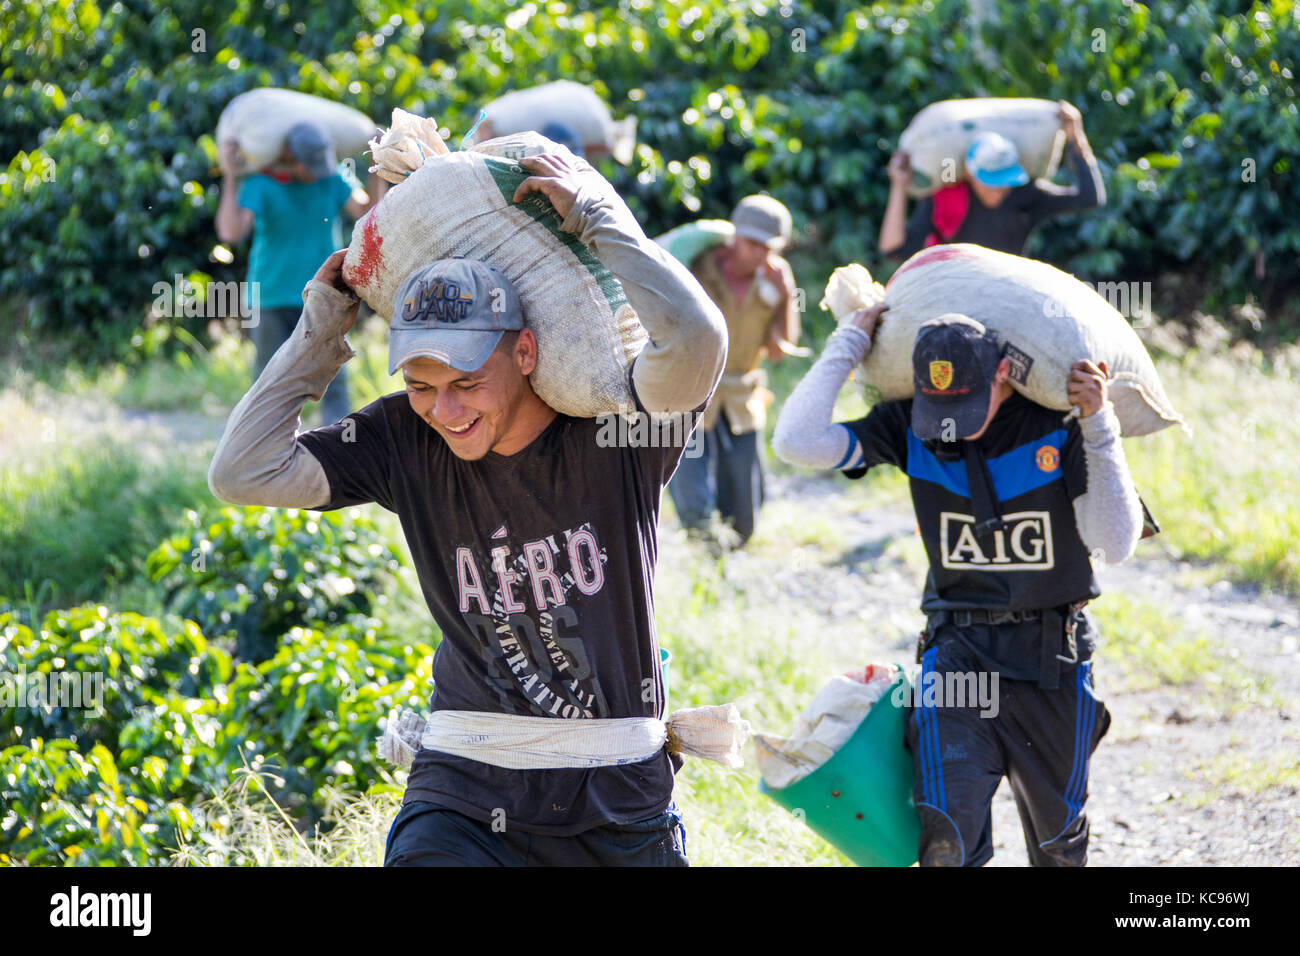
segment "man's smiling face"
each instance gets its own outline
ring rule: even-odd
[[[478,460],[491,451],[510,456],[528,444],[538,433],[539,412],[547,421],[555,414],[536,397],[526,377],[536,365],[536,343],[530,330],[506,334],[480,369],[466,373],[429,357],[413,358],[401,368],[411,409],[444,438],[453,453],[464,460]]]

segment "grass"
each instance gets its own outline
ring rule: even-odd
[[[1272,682],[1236,662],[1206,631],[1186,631],[1178,618],[1169,614],[1166,608],[1151,601],[1121,593],[1108,593],[1089,607],[1099,627],[1101,639],[1096,658],[1103,668],[1099,675],[1104,696],[1112,692],[1135,693],[1166,687],[1195,687],[1195,702],[1206,706],[1221,716],[1230,716],[1255,704],[1283,705],[1272,689]]]
[[[196,342],[173,357],[153,356],[131,367],[118,363],[99,370],[86,386],[89,391],[101,393],[121,407],[147,411],[191,410],[222,418],[245,392],[250,382],[254,356],[253,344],[228,333],[219,339],[208,350]]]
[[[207,489],[205,461],[192,455],[169,455],[167,443],[148,437],[140,426],[81,402],[61,401],[39,389],[29,397],[10,389],[0,394],[0,596],[49,607],[106,598],[122,586],[143,577],[143,560],[186,507],[212,500]]]
[[[1189,635],[1183,632],[1180,621],[1154,602],[1120,593],[1109,593],[1089,607],[1089,613],[1095,617],[1101,636],[1097,657],[1115,677],[1106,680],[1122,692],[1149,690],[1161,686],[1184,686],[1205,678],[1217,669],[1214,649],[1207,635],[1201,633]]]
[[[1300,505],[1295,494],[1297,451],[1300,446],[1300,379],[1294,351],[1269,363],[1259,353],[1243,354],[1192,352],[1180,360],[1161,361],[1160,372],[1171,398],[1195,432],[1192,438],[1175,428],[1124,443],[1135,482],[1164,530],[1158,539],[1178,557],[1216,562],[1235,580],[1295,592],[1300,591]]]
[[[226,789],[198,808],[193,818],[205,822],[176,848],[172,858],[173,866],[377,866],[382,864],[387,831],[401,804],[400,793],[382,789],[370,794],[326,793],[326,812],[320,824],[310,833],[302,833],[269,793],[275,781],[265,773],[245,769]]]
[[[181,331],[184,347],[169,358],[159,349],[133,363],[100,366],[92,372],[73,364],[31,371],[9,363],[2,372],[6,388],[0,392],[0,597],[28,608],[43,608],[109,598],[145,613],[158,612],[157,597],[142,575],[143,560],[187,508],[215,503],[206,486],[207,442],[178,454],[166,438],[116,413],[118,408],[171,414],[180,425],[210,425],[224,417],[247,389],[252,374],[253,346],[232,333],[223,335],[208,349]],[[359,357],[349,364],[357,407],[395,388],[386,370],[386,329],[372,321],[355,336]],[[303,417],[309,418],[316,403],[310,403]]]
[[[1263,759],[1236,753],[1223,753],[1197,762],[1185,771],[1185,775],[1211,789],[1188,795],[1188,801],[1195,807],[1203,806],[1230,795],[1254,796],[1285,791],[1293,793],[1300,789],[1300,756],[1290,750],[1276,750]]]

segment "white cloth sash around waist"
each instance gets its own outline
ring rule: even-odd
[[[408,710],[390,719],[379,747],[381,756],[400,767],[408,767],[421,747],[509,769],[525,770],[615,766],[646,761],[659,753],[672,738],[672,750],[709,759],[737,768],[744,763],[739,750],[750,734],[750,727],[733,704],[681,709],[664,721],[651,718],[565,719],[481,712],[438,710],[424,718]]]

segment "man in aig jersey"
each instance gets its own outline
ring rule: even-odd
[[[1084,811],[1090,756],[1109,725],[1109,713],[1094,692],[1090,665],[1097,634],[1082,605],[1100,595],[1091,561],[1120,562],[1130,555],[1143,529],[1143,511],[1124,458],[1118,421],[1108,400],[1105,369],[1081,356],[1068,375],[1068,396],[1078,415],[1069,419],[1011,390],[1011,365],[991,332],[964,315],[943,315],[922,325],[913,352],[914,399],[877,404],[865,418],[832,425],[833,400],[850,371],[866,355],[883,306],[858,311],[828,339],[824,352],[784,406],[774,434],[774,451],[792,465],[838,469],[855,479],[877,464],[889,463],[907,472],[919,527],[930,563],[922,605],[928,621],[918,649],[919,684],[956,687],[946,675],[998,675],[999,706],[924,698],[909,712],[907,744],[915,759],[914,795],[923,826],[918,855],[922,865],[981,866],[992,857],[991,799],[1003,775],[1008,778],[1019,810],[1031,864],[1076,867],[1086,863],[1088,826]]]

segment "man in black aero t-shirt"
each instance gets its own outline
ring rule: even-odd
[[[509,279],[481,262],[459,259],[435,261],[407,277],[397,295],[390,342],[390,369],[402,371],[407,390],[384,397],[338,423],[294,437],[297,413],[305,399],[320,393],[351,353],[344,336],[354,319],[358,301],[339,279],[342,252],[328,260],[304,293],[305,309],[296,331],[232,414],[209,474],[214,493],[229,502],[329,509],[374,501],[399,515],[428,605],[444,636],[434,658],[433,718],[506,720],[506,730],[543,734],[520,756],[498,731],[452,735],[484,746],[430,748],[431,719],[410,770],[404,804],[389,834],[385,864],[685,864],[684,831],[672,800],[674,761],[663,748],[634,760],[609,743],[595,762],[573,758],[573,733],[593,718],[662,719],[664,694],[654,623],[652,582],[661,492],[683,452],[682,441],[615,448],[598,439],[600,422],[560,414],[535,395],[528,377],[537,363],[537,345]],[[521,160],[533,173],[514,198],[538,189],[551,200],[566,232],[577,235],[619,279],[651,338],[631,367],[630,380],[639,410],[668,413],[698,412],[707,402],[724,368],[726,335],[722,317],[687,271],[649,239],[604,180],[556,155]],[[530,770],[538,750],[561,752],[561,763]]]
[[[1122,561],[1132,552],[1143,526],[1142,508],[1127,471],[1116,417],[1107,397],[1105,368],[1080,359],[1069,373],[1067,389],[1077,420],[1031,402],[1009,388],[1011,366],[991,332],[968,317],[949,313],[920,328],[913,353],[914,399],[878,403],[864,419],[831,425],[834,398],[851,370],[869,350],[881,307],[860,310],[831,335],[821,356],[783,408],[772,443],[777,454],[792,464],[843,470],[851,479],[884,462],[905,470],[930,567],[921,608],[929,619],[918,650],[920,668],[907,726],[907,744],[915,760],[914,798],[924,827],[918,852],[922,865],[982,865],[992,856],[991,801],[1002,776],[1008,777],[1018,808],[1032,865],[1073,866],[1086,863],[1088,827],[1084,808],[1090,756],[1109,725],[1109,713],[1094,693],[1090,664],[1097,637],[1082,604],[1100,595],[1090,560]]]

